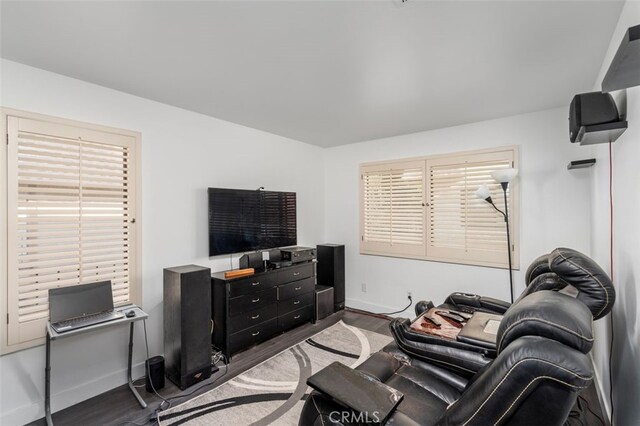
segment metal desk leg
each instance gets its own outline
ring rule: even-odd
[[[130,325],[129,348],[128,361],[128,384],[130,389],[138,401],[142,408],[146,408],[147,406],[146,402],[142,398],[137,391],[133,384],[132,373],[132,367],[133,345],[134,323],[135,322],[131,322]]]
[[[50,379],[51,371],[50,361],[51,339],[48,331],[47,330],[46,337],[46,354],[45,377],[45,415],[47,426],[53,426],[50,405]]]

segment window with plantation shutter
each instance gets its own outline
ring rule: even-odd
[[[501,185],[493,180],[490,172],[513,167],[514,159],[513,150],[491,152],[448,156],[427,160],[427,183],[428,207],[426,212],[428,225],[427,244],[427,255],[432,258],[447,261],[472,263],[493,266],[508,266],[506,227],[503,216],[492,208],[487,202],[476,197],[474,192],[482,185],[486,185],[491,190],[495,204],[500,210],[504,211],[504,199]],[[517,214],[511,201],[511,191],[507,191],[512,224]]]
[[[384,254],[391,253],[398,255],[419,255],[424,253],[425,242],[424,235],[424,174],[425,166],[424,161],[395,163],[390,165],[363,167],[361,171],[361,181],[362,207],[363,211],[361,248],[367,252]]]
[[[475,196],[475,191],[482,185],[488,186],[493,194],[493,199],[497,207],[504,211],[504,201],[502,188],[491,176],[491,172],[500,169],[517,167],[517,146],[472,152],[460,153],[365,164],[361,165],[360,205],[361,253],[497,267],[508,267],[506,230],[503,216],[492,208],[489,204]],[[509,209],[514,267],[518,269],[518,222],[519,216],[517,199],[518,185],[517,179],[510,186],[506,197]]]
[[[135,190],[136,184],[136,137],[81,127],[9,115],[6,122],[8,137],[7,156],[7,206],[8,252],[7,317],[8,321],[6,347],[40,339],[43,335],[48,317],[48,289],[62,287],[109,280],[112,284],[115,305],[138,301],[135,230],[136,206]]]

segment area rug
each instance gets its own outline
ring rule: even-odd
[[[280,353],[227,382],[195,398],[161,413],[159,421],[162,426],[179,425],[297,425],[303,404],[311,390],[305,383],[308,377],[335,361],[354,367],[366,360],[370,354],[379,350],[391,341],[391,337],[354,327],[341,321],[308,339]]]

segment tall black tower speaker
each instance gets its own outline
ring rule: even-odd
[[[334,304],[335,312],[345,308],[345,246],[334,244],[323,244],[317,246],[317,285],[329,286],[334,288]]]
[[[209,268],[193,265],[176,267],[164,269],[164,337],[165,369],[167,377],[178,386],[184,389],[211,376],[211,272]]]

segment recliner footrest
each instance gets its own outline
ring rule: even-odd
[[[364,418],[366,423],[384,423],[404,397],[403,393],[383,383],[370,375],[360,371],[354,370],[338,362],[334,362],[309,378],[306,384],[332,398],[337,402],[349,408]]]

